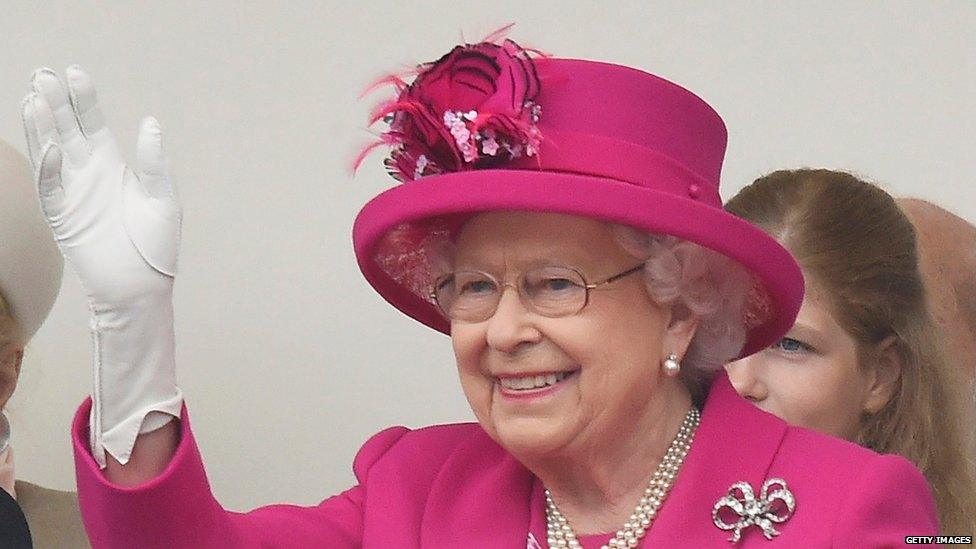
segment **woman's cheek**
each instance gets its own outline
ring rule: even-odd
[[[486,347],[481,343],[485,340],[478,337],[478,332],[469,327],[458,326],[452,328],[452,346],[460,376],[480,374],[482,350]]]

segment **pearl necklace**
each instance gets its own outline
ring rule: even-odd
[[[666,497],[681,466],[690,448],[696,430],[700,422],[700,412],[693,406],[686,415],[677,435],[670,445],[637,506],[628,521],[602,549],[633,548],[637,546],[650,527],[663,501]],[[546,512],[548,544],[552,548],[562,548],[583,549],[565,516],[560,513],[547,488],[545,492],[547,508]]]

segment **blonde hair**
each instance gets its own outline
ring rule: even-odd
[[[0,293],[0,355],[4,354],[9,350],[9,346],[22,346],[24,337],[19,325],[12,315],[1,291]]]
[[[2,293],[0,293],[0,359],[4,358],[17,349],[24,346],[24,337],[19,325],[11,314]],[[0,408],[16,387],[18,372],[14,371],[8,372],[4,369],[0,369]]]
[[[858,364],[865,368],[880,342],[893,336],[901,364],[901,377],[891,400],[877,413],[863,416],[857,442],[878,452],[900,454],[914,463],[926,477],[937,503],[944,533],[971,531],[976,523],[976,487],[972,467],[964,454],[960,421],[963,409],[956,372],[943,355],[941,338],[930,315],[919,264],[914,227],[891,196],[878,187],[845,172],[818,169],[781,170],[759,178],[726,203],[726,210],[755,224],[774,237],[793,253],[808,278],[824,289],[830,297],[833,316],[858,345]]]

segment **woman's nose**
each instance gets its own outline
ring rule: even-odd
[[[731,382],[736,391],[742,396],[747,399],[756,402],[760,402],[766,399],[768,395],[768,389],[763,376],[763,368],[756,357],[749,357],[727,364],[725,367]]]
[[[487,342],[490,347],[501,352],[511,353],[516,351],[521,344],[536,342],[541,339],[541,334],[532,321],[532,313],[527,309],[515,287],[510,284],[503,288],[494,314],[488,319]]]

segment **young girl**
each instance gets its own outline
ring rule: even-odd
[[[913,461],[924,473],[936,497],[944,533],[970,532],[976,522],[976,486],[962,444],[956,374],[945,362],[941,333],[935,328],[927,306],[912,224],[886,192],[844,172],[805,169],[770,173],[744,189],[726,204],[726,210],[759,226],[789,249],[801,266],[806,280],[806,294],[794,326],[779,343],[757,354],[726,366],[736,390],[761,408],[794,423],[853,441],[878,452],[899,454]]]

